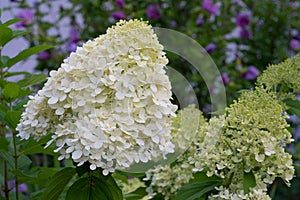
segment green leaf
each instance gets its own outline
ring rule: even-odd
[[[86,172],[90,171],[90,163],[89,162],[85,162],[84,164],[78,167],[76,167],[76,171],[79,177],[80,177],[86,173]]]
[[[22,98],[29,95],[33,93],[33,91],[31,89],[27,88],[21,88],[19,93],[18,98]]]
[[[32,31],[18,30],[13,30],[13,34],[12,39],[25,35],[31,32]]]
[[[13,76],[24,75],[30,75],[30,73],[28,72],[23,71],[21,72],[6,72],[4,76],[5,78]]]
[[[282,101],[289,107],[287,111],[288,114],[293,115],[298,115],[296,116],[300,117],[300,102],[299,100],[295,100],[288,98],[290,99],[286,99]]]
[[[7,66],[10,67],[21,61],[26,59],[31,56],[42,51],[52,48],[52,46],[48,46],[44,45],[42,46],[37,46],[26,49],[21,52],[16,56],[15,57],[10,59],[8,62]]]
[[[20,120],[22,112],[20,111],[7,111],[6,115],[5,116],[5,120],[6,120],[8,124],[7,124],[11,129],[15,129]]]
[[[101,180],[96,177],[92,176],[93,177],[87,177],[81,178],[74,183],[69,189],[66,196],[66,200],[75,200],[73,199],[80,200],[116,200],[112,198],[112,194],[108,193],[107,191],[108,191],[107,187]]]
[[[256,184],[256,182],[255,177],[252,171],[248,173],[244,172],[243,177],[243,185],[244,193],[247,194],[250,192],[250,188],[254,187]]]
[[[65,168],[58,172],[52,177],[42,195],[42,199],[49,200],[57,200],[64,189],[71,179],[75,174],[76,173],[75,168],[69,167],[67,168]]]
[[[220,183],[218,182],[197,182],[195,183],[189,184],[184,186],[180,189],[179,190],[176,195],[176,200],[195,200],[201,198],[203,198],[206,194],[207,193],[213,190],[216,186],[220,185]]]
[[[27,170],[31,163],[32,163],[31,159],[27,158],[29,157],[23,154],[22,154],[18,157],[18,161],[19,165],[18,168],[22,170],[22,169]]]
[[[134,191],[124,195],[124,199],[129,200],[139,200],[143,198],[143,197],[147,195],[146,188],[144,187],[140,187]]]
[[[8,140],[4,137],[0,137],[0,151],[4,151],[5,152],[9,151],[9,141],[6,141]]]
[[[0,155],[1,159],[5,159],[3,160],[7,161],[8,165],[12,168],[14,168],[14,158],[12,156],[5,152],[1,152],[0,150]]]
[[[4,86],[3,93],[4,97],[10,100],[13,100],[17,98],[19,94],[20,88],[18,84],[17,86],[17,84],[13,82],[10,82]]]
[[[6,67],[7,63],[10,58],[7,56],[1,56],[1,64],[0,62],[1,67]]]
[[[35,84],[40,83],[46,80],[47,79],[47,75],[43,74],[34,74],[28,78],[23,79],[18,82],[18,85],[21,87],[27,87]]]
[[[16,23],[22,21],[26,20],[22,18],[15,18],[10,20],[9,20],[4,23],[4,25],[8,26]]]
[[[0,46],[4,46],[7,42],[11,40],[13,33],[13,31],[9,28],[7,26],[1,25],[0,28]]]
[[[103,169],[99,168],[98,169],[93,171],[93,175],[100,179],[104,184],[108,186],[108,190],[107,193],[111,193],[114,200],[123,200],[123,195],[121,190],[117,184],[116,183],[114,179],[111,174],[110,174],[106,176],[103,175],[102,170]]]
[[[51,148],[51,146],[47,148],[44,148],[45,144],[51,139],[51,134],[50,134],[37,141],[32,138],[31,138],[25,142],[26,143],[22,145],[22,152],[27,155],[32,154],[42,154],[53,155],[53,156],[57,154],[54,151],[53,153],[54,148]]]
[[[221,178],[214,175],[210,177],[209,177],[205,174],[208,172],[204,171],[200,171],[202,172],[198,172],[193,175],[195,177],[189,181],[189,183],[202,182],[222,182],[222,179]]]

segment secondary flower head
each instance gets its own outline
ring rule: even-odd
[[[212,16],[220,14],[219,13],[219,9],[218,5],[213,3],[213,0],[203,0],[202,4],[202,8],[206,11],[210,13]]]
[[[23,9],[25,10],[21,10],[19,14],[16,16],[19,18],[23,18],[24,20],[15,24],[17,25],[15,26],[20,27],[25,27],[27,25],[31,24],[33,21],[34,15],[33,11],[28,9]]]
[[[158,5],[152,5],[152,4],[148,6],[147,9],[146,14],[148,18],[156,20],[160,19],[161,16],[160,11],[160,6]]]
[[[138,20],[119,21],[116,26],[108,29],[107,33],[85,43],[67,58],[57,71],[52,71],[48,80],[43,88],[28,103],[17,128],[21,138],[27,139],[31,136],[38,139],[49,133],[54,133],[49,143],[55,142],[57,147],[56,152],[60,152],[59,160],[72,157],[73,161],[81,165],[86,162],[90,162],[90,169],[94,170],[97,167],[101,167],[105,175],[119,167],[124,169],[134,163],[143,162],[174,152],[174,145],[171,141],[169,116],[174,114],[177,108],[170,101],[172,95],[170,82],[164,68],[168,62],[162,47],[159,42],[150,25]]]

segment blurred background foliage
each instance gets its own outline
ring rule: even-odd
[[[32,31],[25,38],[31,47],[39,45],[50,45],[55,47],[46,51],[39,53],[35,70],[47,73],[51,70],[57,69],[67,56],[86,41],[105,33],[106,29],[121,19],[141,18],[148,21],[154,27],[162,27],[178,31],[187,35],[195,40],[206,49],[217,66],[226,89],[228,105],[238,96],[237,90],[252,88],[257,76],[271,63],[275,64],[299,52],[300,48],[300,5],[299,1],[283,0],[230,0],[226,1],[212,0],[193,0],[189,1],[179,0],[138,0],[134,1],[124,0],[90,0],[86,1],[76,0],[58,0],[12,1],[3,11],[18,11],[15,16],[26,20],[16,25],[16,29],[24,29]],[[205,113],[211,112],[209,93],[218,91],[207,87],[200,74],[186,61],[173,53],[167,52],[170,66],[183,74],[193,87],[198,98],[200,109]],[[270,188],[270,193],[274,199],[299,199],[300,193],[300,174],[292,182],[292,187],[288,188],[278,180]],[[299,128],[300,120],[296,119],[291,122],[294,130],[295,143],[289,148],[294,157],[295,162],[299,162],[300,156]]]

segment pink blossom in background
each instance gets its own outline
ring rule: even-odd
[[[204,24],[204,20],[202,15],[199,15],[196,21],[197,26],[202,26]]]
[[[236,20],[236,25],[239,26],[243,28],[249,25],[250,24],[250,20],[248,15],[243,13],[241,13],[237,15]]]
[[[225,85],[229,83],[230,81],[229,77],[227,73],[223,73],[221,76],[222,80]]]
[[[51,56],[51,54],[50,53],[46,51],[43,51],[38,54],[39,55],[39,59],[41,60],[45,60],[50,58]]]
[[[27,25],[31,24],[33,21],[34,15],[33,11],[28,9],[23,9],[25,10],[21,10],[19,14],[18,13],[17,18],[21,18],[24,19],[24,20],[17,23],[16,22],[16,26],[17,28],[24,27]]]
[[[213,43],[208,44],[205,48],[205,50],[209,53],[213,52],[217,47],[217,45]]]
[[[250,38],[251,34],[251,32],[246,29],[242,28],[239,33],[240,38],[244,38],[245,39]]]
[[[292,39],[290,42],[290,45],[289,46],[291,50],[299,50],[300,48],[300,41],[296,39]]]
[[[125,4],[124,0],[116,0],[116,4],[121,8],[122,8],[126,5]]]
[[[147,8],[146,13],[147,17],[151,19],[157,20],[161,18],[160,7],[159,5],[149,5]]]
[[[123,11],[117,11],[113,12],[111,16],[116,20],[119,20],[127,18],[126,17]]]
[[[210,14],[214,16],[214,15],[218,15],[219,13],[219,8],[217,4],[214,4],[212,0],[203,0],[202,4],[202,8],[206,11],[210,13]]]
[[[242,76],[245,80],[255,80],[260,73],[260,71],[254,66],[249,66],[247,70]]]
[[[75,43],[76,43],[80,40],[80,36],[78,32],[75,28],[72,27],[69,31],[69,36],[70,36],[69,40]]]

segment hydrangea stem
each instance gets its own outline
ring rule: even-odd
[[[14,160],[15,170],[18,170],[18,155],[17,150],[16,135],[17,133],[15,129],[12,129],[13,142],[14,152]],[[15,186],[16,196],[16,200],[19,200],[18,182],[18,175],[15,175]],[[12,106],[12,102],[10,100],[10,110],[13,110]]]

